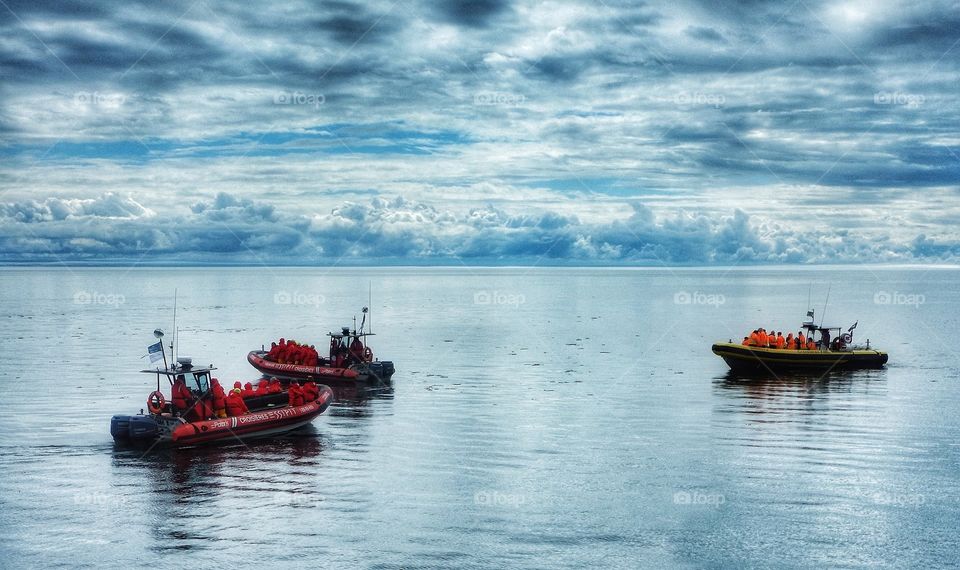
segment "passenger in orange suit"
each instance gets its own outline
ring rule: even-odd
[[[810,338],[807,342],[807,349],[810,350],[817,350],[816,342],[811,339]]]
[[[782,332],[778,331],[777,333],[776,340],[776,348],[779,349],[784,349],[786,346],[786,339],[783,337]]]
[[[742,343],[743,346],[750,346],[750,341],[749,337],[744,336]]]
[[[786,341],[786,348],[789,349],[794,348],[794,337],[792,332],[787,334]]]
[[[213,410],[216,417],[221,418],[227,417],[226,414],[226,403],[225,405],[226,395],[218,379],[214,378],[211,383],[213,398]]]
[[[802,331],[799,331],[797,337],[798,349],[805,349],[806,347],[806,339]]]
[[[749,338],[750,342],[750,346],[759,346],[759,331],[756,329],[750,334]]]
[[[226,407],[228,415],[232,417],[240,416],[250,412],[249,411],[241,395],[242,390],[234,388],[226,398]]]
[[[171,392],[171,397],[173,405],[175,409],[182,412],[186,410],[189,402],[192,400],[192,395],[185,384],[185,380],[183,375],[178,375],[175,380]]]
[[[304,404],[304,395],[302,389],[295,381],[291,381],[288,387],[288,402],[290,406],[299,406]]]

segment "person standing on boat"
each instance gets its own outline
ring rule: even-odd
[[[218,379],[214,378],[211,382],[211,386],[213,397],[213,406],[216,417],[221,418],[227,417],[226,410],[226,394]]]
[[[178,375],[175,380],[171,390],[171,398],[175,411],[182,413],[187,409],[189,401],[192,399],[192,395],[185,384],[185,379],[183,375]]]

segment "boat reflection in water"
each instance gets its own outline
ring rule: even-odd
[[[869,405],[886,394],[886,369],[871,369],[870,370],[793,373],[766,374],[759,372],[743,373],[732,370],[714,379],[715,394],[724,398],[718,402],[718,409],[727,412],[739,412],[747,414],[828,414],[843,408],[853,409]]]

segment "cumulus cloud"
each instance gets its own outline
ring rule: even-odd
[[[281,212],[267,204],[223,193],[170,215],[156,216],[147,213],[118,219],[100,215],[95,208],[62,216],[24,216],[24,205],[0,204],[0,250],[4,261],[84,260],[89,261],[116,261],[134,257],[142,264],[211,260],[247,264],[271,263],[314,264],[384,260],[412,263],[489,263],[494,262],[620,264],[697,264],[955,261],[960,257],[960,241],[939,242],[921,234],[903,243],[884,237],[869,239],[836,230],[798,231],[757,219],[739,208],[721,216],[686,211],[664,218],[636,202],[630,215],[609,223],[585,222],[574,216],[548,211],[513,215],[493,205],[457,210],[397,197],[388,200],[378,197],[364,203],[346,202],[325,213]],[[116,198],[107,194],[100,201],[108,202]],[[33,205],[29,211],[44,210]]]

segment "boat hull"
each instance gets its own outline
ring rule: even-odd
[[[774,349],[753,347],[732,343],[717,343],[712,346],[712,351],[723,359],[732,370],[744,372],[811,371],[869,369],[882,368],[888,360],[887,353],[874,350],[853,350],[835,351]]]
[[[265,376],[283,379],[312,380],[325,383],[336,382],[389,382],[395,370],[391,361],[381,361],[369,363],[368,370],[360,370],[353,368],[341,368],[322,366],[315,367],[303,365],[289,364],[283,364],[264,359],[266,351],[251,351],[248,355],[248,362]]]

